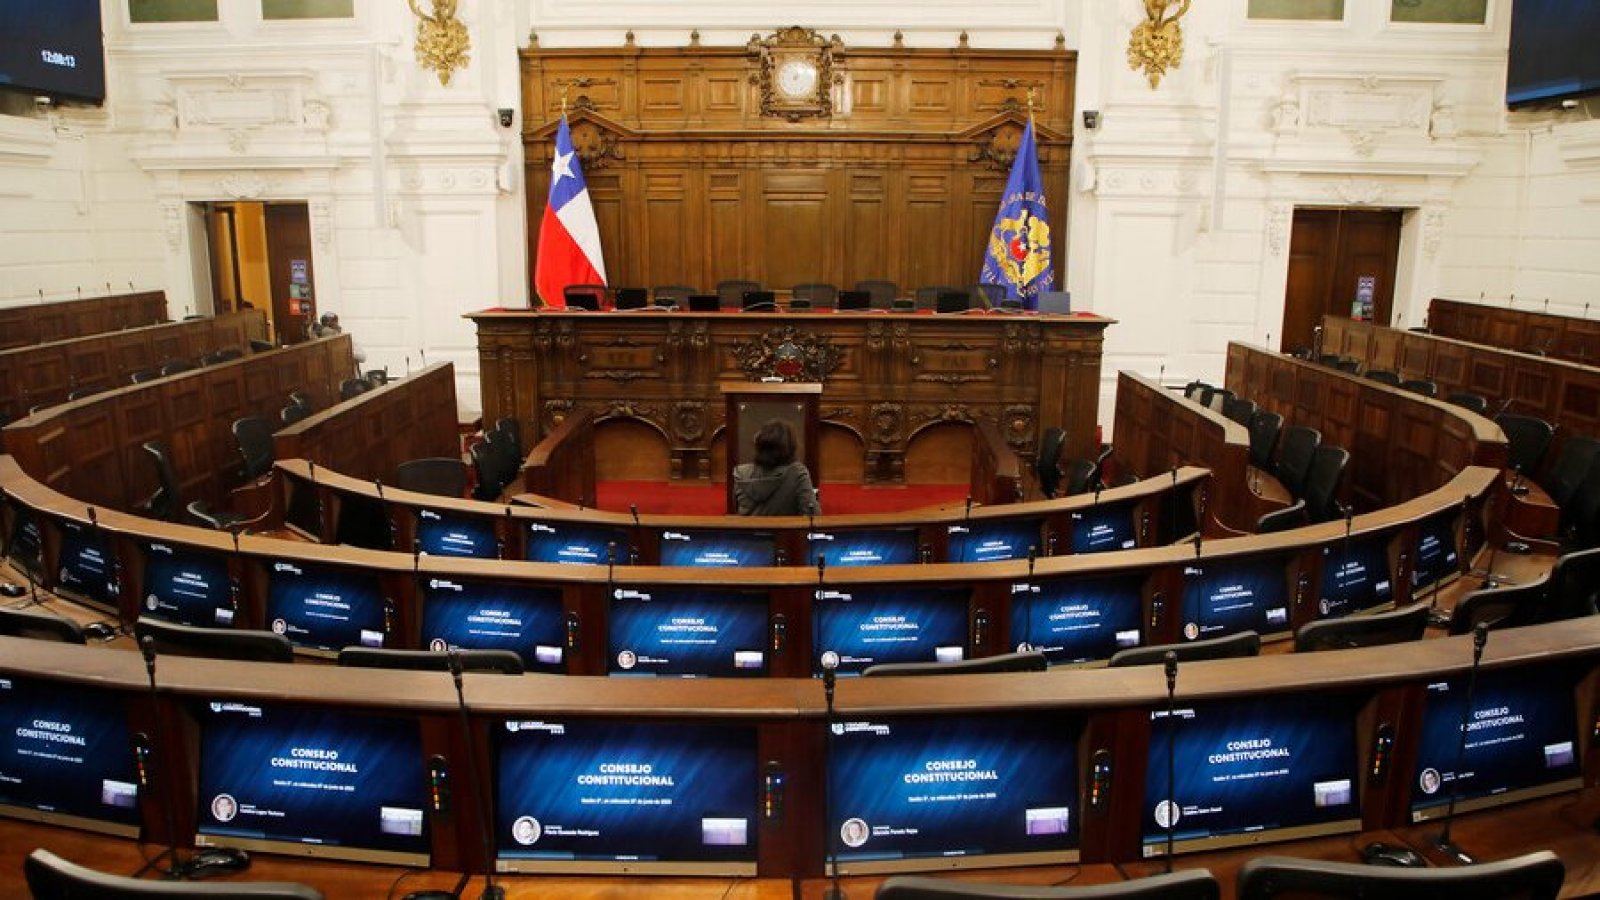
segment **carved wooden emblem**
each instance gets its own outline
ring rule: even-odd
[[[830,117],[833,111],[832,87],[837,79],[833,70],[835,53],[843,47],[837,34],[826,40],[815,30],[794,26],[777,31],[765,39],[753,34],[746,49],[757,58],[758,68],[750,80],[760,90],[760,107],[762,115],[782,117],[794,122],[806,117]]]
[[[786,325],[774,328],[754,340],[736,343],[732,350],[734,360],[750,379],[778,378],[785,382],[823,382],[839,365],[841,350],[825,336],[799,332],[795,327]]]

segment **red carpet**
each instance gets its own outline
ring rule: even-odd
[[[722,484],[677,484],[637,481],[602,481],[597,484],[597,506],[605,510],[625,512],[635,503],[640,513],[687,515],[720,515],[725,513],[725,490]],[[895,512],[963,501],[968,493],[967,485],[929,484],[898,486],[869,486],[849,484],[823,484],[820,491],[823,510],[828,514]]]

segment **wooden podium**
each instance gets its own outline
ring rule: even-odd
[[[764,424],[774,419],[786,422],[797,436],[797,457],[810,471],[814,484],[820,488],[819,409],[822,385],[814,382],[776,383],[725,381],[718,384],[725,402],[726,442],[726,509],[731,514],[736,513],[733,470],[736,466],[754,460],[754,438]]]

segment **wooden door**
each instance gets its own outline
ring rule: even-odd
[[[308,206],[304,203],[270,203],[265,208],[267,252],[273,311],[279,338],[283,343],[294,343],[306,340],[309,323],[315,319],[317,312],[313,293],[314,277]]]
[[[1314,330],[1323,315],[1352,316],[1356,300],[1370,298],[1370,314],[1360,317],[1387,326],[1391,321],[1402,212],[1394,210],[1302,208],[1295,211],[1290,246],[1290,257],[1280,349],[1286,351],[1314,345]]]

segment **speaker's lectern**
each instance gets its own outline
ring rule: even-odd
[[[726,472],[725,504],[729,513],[735,513],[733,469],[740,464],[753,461],[755,434],[769,421],[776,419],[788,423],[796,437],[796,457],[810,470],[814,484],[820,486],[819,419],[819,404],[822,387],[820,383],[721,382],[720,388],[725,400]]]

